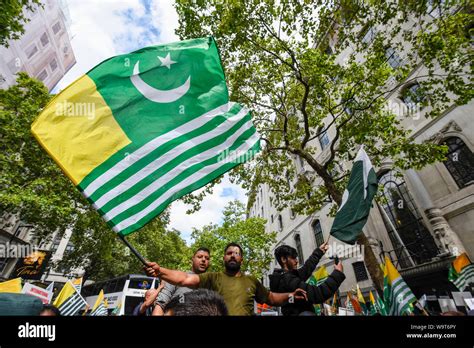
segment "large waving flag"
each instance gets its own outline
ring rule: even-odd
[[[54,301],[53,305],[57,307],[63,316],[73,316],[81,309],[87,305],[87,303],[77,291],[77,290],[70,281],[67,281],[58,296]]]
[[[229,101],[227,88],[217,46],[213,38],[202,38],[144,48],[129,54],[112,57],[95,67],[68,87],[52,100],[32,125],[32,131],[37,140],[53,158],[114,231],[126,235],[142,227],[175,200],[205,185],[253,155],[260,149],[259,136],[252,124],[249,111],[240,105]]]
[[[448,278],[460,291],[462,291],[469,286],[470,283],[474,283],[474,265],[470,261],[466,253],[464,252],[455,259],[452,264],[449,271]]]
[[[107,316],[108,314],[106,303],[104,299],[104,294],[103,289],[102,289],[99,294],[94,305],[90,314],[92,316]]]
[[[385,256],[384,277],[384,287],[383,291],[384,295],[384,301],[388,308],[389,315],[398,315],[411,314],[413,311],[413,303],[416,302],[416,298],[412,292],[387,256]]]
[[[0,282],[0,294],[1,292],[14,293],[21,293],[22,289],[22,287],[21,278],[16,278],[11,280]]]
[[[354,244],[361,232],[367,221],[372,203],[373,198],[377,190],[377,178],[371,162],[364,149],[361,146],[355,159],[347,187],[344,192],[341,204],[332,226],[330,234],[336,238],[346,243]]]

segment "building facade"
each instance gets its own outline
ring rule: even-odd
[[[465,250],[472,260],[474,255],[474,102],[461,106],[453,105],[435,119],[425,118],[428,108],[412,113],[416,117],[407,117],[417,102],[406,97],[406,90],[418,88],[417,76],[423,75],[423,66],[414,70],[409,78],[413,82],[392,92],[387,98],[387,106],[403,106],[398,113],[403,127],[411,130],[411,135],[416,142],[428,141],[448,145],[448,158],[445,162],[427,166],[419,171],[412,170],[397,172],[389,158],[376,170],[378,179],[383,188],[383,204],[374,203],[364,230],[380,263],[388,255],[416,296],[428,295],[428,299],[435,299],[439,296],[449,296],[450,291],[458,291],[448,280],[448,269],[454,257]],[[322,209],[309,216],[301,216],[293,213],[291,207],[279,212],[271,203],[273,194],[267,185],[261,185],[257,190],[253,203],[249,208],[249,217],[261,217],[267,219],[266,231],[277,231],[277,242],[273,249],[285,243],[297,249],[301,263],[311,255],[312,251],[328,239],[332,249],[344,250],[343,265],[347,278],[340,288],[340,294],[344,295],[358,284],[366,297],[369,290],[375,289],[363,261],[363,250],[351,247],[328,236],[334,219],[329,216],[330,204],[326,204]],[[335,128],[330,128],[309,145],[318,149],[316,160],[322,164],[329,155],[329,144],[335,136]],[[297,174],[314,175],[312,168],[299,158],[292,158]],[[387,52],[388,63],[394,67],[403,63],[403,57],[399,57],[396,52]],[[324,257],[318,266],[325,265],[330,274],[334,263],[332,259]],[[341,65],[349,53],[345,51],[335,58]],[[352,163],[339,163],[340,169],[351,169]],[[268,272],[279,266],[274,259]],[[269,284],[268,277],[264,277],[265,285]],[[314,185],[323,184],[317,178]]]
[[[69,32],[70,22],[67,6],[64,1],[48,0],[43,2],[44,7],[38,7],[35,11],[26,13],[30,21],[24,25],[25,33],[17,40],[10,40],[8,48],[0,45],[0,88],[5,89],[15,84],[16,74],[21,71],[27,72],[29,76],[34,77],[42,81],[50,92],[76,61],[71,44],[71,37]]]

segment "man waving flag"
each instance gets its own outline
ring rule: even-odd
[[[78,79],[52,100],[32,125],[33,135],[93,205],[112,229],[124,236],[139,229],[161,212],[173,201],[205,185],[259,151],[259,137],[251,121],[250,112],[242,106],[229,101],[227,87],[216,44],[213,38],[201,38],[171,44],[148,47],[128,54],[113,57],[103,62]]]

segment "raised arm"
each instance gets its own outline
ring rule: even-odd
[[[161,267],[155,262],[148,262],[147,265],[149,267],[144,267],[146,273],[150,276],[159,277],[169,283],[174,285],[187,287],[192,288],[196,288],[199,286],[200,280],[199,276],[195,274],[188,274],[188,273],[176,270],[171,270]]]
[[[300,279],[304,281],[306,281],[311,275],[322,257],[326,252],[327,251],[329,246],[328,246],[327,242],[326,242],[319,246],[321,247],[315,249],[311,255],[305,262],[302,267],[300,267],[297,271]]]

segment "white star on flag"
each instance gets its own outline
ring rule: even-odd
[[[157,57],[161,62],[161,66],[166,66],[169,70],[171,65],[176,63],[176,61],[172,61],[170,57],[170,53],[168,53],[165,58],[158,56]]]

